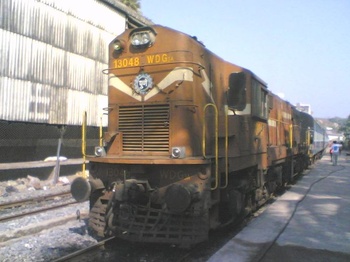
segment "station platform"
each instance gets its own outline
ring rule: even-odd
[[[279,261],[288,262],[333,261],[337,262],[350,261],[350,153],[343,151],[339,157],[337,166],[332,165],[329,154],[325,154],[322,159],[317,161],[293,186],[267,208],[263,213],[251,222],[238,234],[211,257],[208,261],[213,262],[231,261],[238,262],[275,262]]]

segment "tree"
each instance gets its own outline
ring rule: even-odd
[[[347,119],[344,124],[343,124],[339,130],[339,131],[344,133],[345,139],[344,143],[345,149],[350,149],[350,114]]]
[[[347,119],[342,125],[339,130],[340,132],[344,132],[344,134],[349,135],[350,135],[350,114]]]
[[[139,10],[141,6],[139,0],[120,0],[120,2],[124,4],[134,10],[138,12],[139,12]]]

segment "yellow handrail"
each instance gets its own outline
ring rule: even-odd
[[[85,179],[86,177],[86,129],[87,113],[85,110],[83,114],[82,125],[82,153],[83,159],[82,170],[82,174]]]
[[[289,127],[290,131],[289,129],[290,133],[289,131],[290,146],[291,150],[293,147],[293,125],[292,123]]]
[[[310,131],[312,130],[309,129],[307,130],[306,131],[306,145],[309,146],[310,144]]]
[[[222,188],[226,188],[228,185],[228,107],[226,104],[225,109],[225,185],[223,186],[220,187]]]
[[[99,135],[99,146],[102,147],[103,145],[103,134],[102,119],[102,114],[100,117]]]
[[[213,107],[215,112],[215,186],[210,189],[214,190],[218,188],[219,181],[218,162],[218,111],[216,105],[212,103],[209,103],[205,105],[203,111],[204,116],[203,123],[203,132],[202,143],[203,157],[206,158],[207,158],[206,153],[206,119],[205,114],[208,107]]]
[[[306,138],[307,154],[310,156],[312,156],[311,148],[310,144],[311,146],[311,130],[309,127],[306,131]]]

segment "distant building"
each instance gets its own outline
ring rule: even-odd
[[[56,155],[58,146],[58,139],[63,135],[63,145],[61,149],[61,154],[69,158],[81,157],[81,132],[80,127],[83,121],[84,112],[87,112],[87,152],[92,152],[99,136],[98,126],[103,122],[104,127],[107,123],[107,118],[102,109],[108,107],[108,75],[101,72],[108,67],[108,44],[118,35],[128,29],[150,25],[152,22],[123,4],[117,0],[88,0],[82,1],[60,0],[0,0],[0,149],[0,163],[32,161],[44,159],[49,156]]]
[[[335,131],[333,128],[329,128],[329,126],[326,131],[326,132],[328,136],[330,141],[334,141],[343,142],[344,140],[344,135]]]
[[[338,132],[337,130],[341,127],[340,126],[338,123],[332,122],[327,119],[325,119],[317,118],[317,120],[326,130],[327,136],[328,134],[329,141],[334,141],[343,142],[345,138],[343,134]]]
[[[83,4],[68,0],[1,0],[0,5],[0,102],[0,120],[42,124],[77,125],[82,124],[82,111],[88,111],[88,125],[98,126],[102,108],[107,107],[108,75],[101,72],[108,67],[108,43],[127,28],[139,27],[151,24],[148,20],[116,0],[85,0]]]
[[[296,105],[296,109],[302,112],[308,113],[308,114],[312,115],[311,106],[310,104],[305,104],[297,103]]]

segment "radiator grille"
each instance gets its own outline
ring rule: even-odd
[[[169,105],[160,105],[152,105],[130,106],[119,106],[119,129],[123,135],[123,151],[138,152],[169,152]]]

